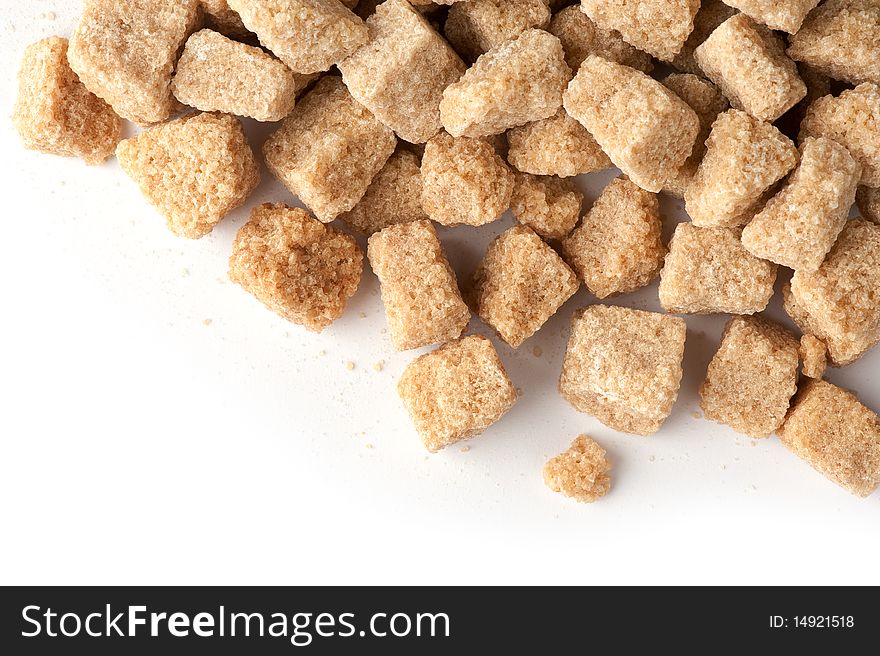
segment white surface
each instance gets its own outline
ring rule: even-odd
[[[689,318],[685,380],[672,416],[658,435],[646,439],[617,433],[567,406],[556,390],[570,315],[592,300],[583,290],[517,352],[499,345],[502,358],[524,396],[506,418],[468,446],[427,456],[396,396],[395,380],[415,354],[391,352],[375,277],[369,272],[344,318],[317,336],[275,317],[225,277],[230,245],[247,212],[238,211],[202,242],[175,239],[114,163],[98,168],[22,150],[10,125],[18,61],[25,44],[50,34],[69,35],[79,3],[2,1],[2,196],[5,202],[0,265],[3,298],[0,490],[0,583],[286,583],[880,583],[875,560],[880,533],[880,493],[866,499],[853,498],[784,449],[777,439],[753,441],[697,417],[697,390],[726,318]],[[583,431],[594,435],[614,460],[612,493],[599,503],[582,506],[549,491],[541,480],[541,465]],[[489,239],[512,223],[508,218],[486,229],[443,230],[441,235],[461,277],[471,272]],[[854,366],[829,373],[831,381],[856,389],[869,406],[880,409],[877,350]],[[294,199],[267,175],[249,204]],[[656,286],[614,301],[623,305],[657,310]],[[591,176],[585,188],[591,201],[612,174]],[[663,200],[670,228],[679,211],[674,201]],[[489,333],[476,319],[470,329]]]

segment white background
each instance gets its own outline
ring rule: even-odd
[[[487,583],[880,583],[876,559],[880,536],[880,494],[859,500],[815,472],[774,439],[752,440],[700,418],[696,394],[726,318],[689,317],[684,383],[673,414],[661,432],[649,439],[619,434],[569,407],[555,391],[571,313],[593,300],[583,289],[519,352],[499,344],[499,352],[523,398],[503,420],[463,451],[457,446],[428,457],[396,396],[395,381],[415,353],[392,353],[375,277],[369,272],[345,316],[320,336],[286,323],[226,279],[226,264],[235,232],[258,201],[294,201],[269,175],[251,200],[202,242],[175,238],[114,162],[98,168],[22,150],[10,124],[18,62],[25,44],[50,34],[70,35],[79,2],[2,0],[0,151],[2,155],[2,320],[0,324],[0,436],[0,583],[190,584]],[[613,463],[613,491],[597,504],[581,505],[548,491],[541,480],[541,465],[585,431],[607,448]],[[442,230],[441,234],[460,278],[471,273],[490,238],[512,224],[509,216],[486,229]],[[880,409],[879,350],[849,368],[829,372],[831,381],[855,389],[869,406]],[[656,284],[615,303],[658,311]],[[610,171],[583,181],[589,203],[613,175]],[[676,200],[663,199],[669,232],[682,213]],[[248,126],[259,144],[271,128]],[[489,334],[476,319],[469,330]],[[781,318],[777,297],[769,314]]]

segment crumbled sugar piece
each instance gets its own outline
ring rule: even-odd
[[[511,202],[511,210],[517,221],[531,228],[544,239],[563,239],[573,230],[580,217],[583,195],[571,181],[551,176],[535,176],[518,172]]]
[[[582,9],[596,24],[605,29],[618,31],[627,42],[661,60],[670,61],[680,52],[693,28],[694,19],[700,6],[700,0],[641,0],[634,2],[630,0],[581,0]]]
[[[741,230],[737,228],[702,228],[690,223],[682,223],[677,226],[669,247],[669,252],[662,270],[659,294],[661,304],[667,312],[698,314],[724,313],[750,315],[765,309],[772,295],[777,271],[776,265],[751,255],[741,244]]]
[[[377,119],[396,132],[400,138],[413,143],[424,143],[439,132],[442,126],[440,118],[440,105],[445,88],[457,81],[466,70],[466,66],[450,46],[406,0],[386,0],[367,21],[370,34],[370,41],[338,66],[352,96],[371,111]]]
[[[455,138],[443,132],[427,143],[422,162],[422,207],[431,219],[443,225],[483,225],[497,220],[509,209],[515,181],[513,173],[489,143],[483,139]]]
[[[564,106],[569,115],[578,120],[593,136],[614,164],[636,184],[649,191],[658,192],[669,177],[677,171],[691,153],[699,130],[699,120],[696,114],[685,102],[659,82],[634,69],[591,55],[584,62],[564,94]]]
[[[543,467],[543,475],[546,485],[555,492],[561,493],[580,502],[591,503],[606,495],[610,489],[611,481],[609,472],[611,467],[606,456],[606,451],[590,437],[586,435],[579,435],[572,443],[569,449],[548,461]]]
[[[817,271],[846,224],[849,212],[854,202],[857,184],[861,176],[861,166],[844,147],[828,139],[809,137],[802,142],[800,164],[781,191],[773,197],[745,228],[742,237],[743,244],[753,255],[796,270]]]
[[[244,25],[238,13],[230,8],[227,0],[201,0],[201,4],[205,15],[205,22],[207,27],[220,33],[232,38],[245,38],[251,35],[251,34]]]
[[[686,209],[696,225],[703,227],[731,227],[744,225],[750,220],[772,186],[796,166],[798,159],[798,151],[794,144],[775,127],[738,110],[732,109],[721,114],[713,125],[706,143],[706,152],[694,178],[685,193]]]
[[[259,48],[233,41],[219,33],[209,30],[200,30],[189,38],[178,64],[172,83],[173,93],[180,102],[203,111],[218,111],[241,116],[247,116],[263,122],[279,121],[289,114],[294,107],[296,95],[296,81],[293,73],[282,63]]]
[[[473,335],[449,343],[432,352],[415,359],[405,370],[398,384],[398,391],[424,444],[429,451],[434,452],[462,440],[478,435],[500,419],[516,402],[517,394],[492,343],[484,337]]]
[[[471,447],[467,445],[466,445],[462,447],[461,446],[460,452],[463,453],[468,453],[471,449]]]
[[[550,19],[550,10],[543,0],[471,0],[467,2],[458,2],[451,6],[444,28],[445,35],[456,51],[469,61],[473,61],[489,50],[517,36],[527,29],[532,28],[547,29]]]
[[[376,362],[373,366],[374,371],[378,372],[382,372],[384,369],[385,364],[384,360],[379,360],[381,361]]]
[[[562,46],[557,38],[542,30],[529,29],[513,40],[507,41],[485,53],[465,73],[460,80],[447,87],[440,105],[441,120],[446,130],[454,136],[480,137],[499,134],[510,128],[553,116],[562,105],[562,94],[572,74],[565,62]]]
[[[880,224],[880,188],[875,188],[860,186],[857,191],[856,200],[859,210],[864,218],[871,221],[876,224]]]
[[[549,318],[578,290],[579,283],[575,274],[556,253],[527,226],[516,226],[504,232],[492,242],[474,275],[472,289],[479,316],[487,324],[496,330],[502,339],[512,347],[517,348],[544,325]]]
[[[814,379],[821,380],[823,377],[827,367],[827,348],[824,342],[813,335],[806,334],[802,336],[799,345],[799,355],[802,362],[802,372],[804,376]]]
[[[511,129],[507,133],[509,163],[521,172],[538,175],[555,175],[561,177],[572,177],[577,175],[606,169],[612,167],[611,161],[588,131],[561,108],[554,116]]]
[[[865,82],[854,89],[844,91],[838,97],[826,96],[818,99],[809,107],[801,126],[800,139],[823,136],[836,141],[847,148],[850,152],[863,166],[861,183],[869,187],[880,187],[880,85]]]
[[[702,76],[704,74],[694,58],[694,52],[709,36],[714,30],[732,16],[737,13],[735,9],[720,0],[702,0],[699,10],[694,19],[694,27],[680,51],[671,61],[672,65],[680,71]]]
[[[144,127],[167,120],[177,107],[169,87],[179,51],[188,37],[200,24],[200,6],[198,0],[86,0],[80,20],[71,38],[68,58],[71,67],[90,91],[110,104],[119,115]]]
[[[782,425],[791,399],[797,388],[799,357],[797,340],[782,326],[757,317],[732,317],[727,324],[719,348],[709,365],[705,380],[700,390],[700,405],[707,419],[729,425],[733,430],[756,438],[767,437]]]
[[[357,290],[363,270],[363,253],[353,238],[319,222],[302,209],[270,204],[254,207],[249,221],[241,228],[235,240],[229,266],[229,277],[278,315],[311,331],[320,332],[343,314],[347,302]]]
[[[720,87],[734,108],[743,110],[756,118],[770,122],[775,121],[806,95],[806,87],[799,75],[795,63],[786,55],[782,39],[763,25],[756,25],[746,14],[737,14],[720,25],[695,51],[696,61],[707,77]]]
[[[458,338],[469,323],[470,313],[460,294],[455,276],[443,252],[441,244],[430,221],[425,220],[388,227],[369,238],[368,256],[373,269],[380,280],[382,297],[393,345],[399,351],[417,348]]]
[[[626,42],[618,31],[599,28],[578,6],[571,6],[563,9],[552,17],[548,30],[552,34],[560,39],[564,49],[568,66],[576,72],[585,59],[592,54],[598,55],[606,59],[649,73],[653,67],[651,56]]]
[[[395,149],[396,139],[393,132],[378,121],[368,110],[353,99],[339,77],[325,76],[301,100],[279,128],[264,145],[263,150],[268,169],[323,222],[330,222],[341,214],[350,210],[362,199],[374,177],[382,168]]]
[[[164,216],[171,231],[180,236],[196,239],[205,236],[230,212],[243,204],[260,183],[260,169],[239,121],[230,115],[204,113],[191,115],[161,125],[119,144],[116,153],[121,167],[139,186],[143,194]]]
[[[347,361],[345,365],[347,370],[349,371],[353,371],[356,367],[355,363],[351,361]]]
[[[62,156],[80,157],[89,164],[99,164],[112,156],[121,137],[122,124],[120,119],[106,103],[87,90],[69,66],[67,58],[68,40],[57,37],[51,37],[32,44],[26,49],[18,76],[19,87],[13,118],[13,123],[26,148]]]
[[[816,272],[796,271],[789,286],[785,290],[785,309],[802,331],[814,335],[827,344],[831,362],[839,367],[852,363],[880,341],[880,294],[876,293],[880,285],[880,226],[861,219],[849,221],[823,263]]]
[[[561,395],[578,410],[591,415],[615,430],[642,435],[655,434],[669,415],[677,397],[682,374],[682,364],[686,334],[685,322],[679,318],[662,314],[605,305],[593,305],[577,313],[574,318],[559,385]]]
[[[657,277],[662,267],[666,253],[661,234],[662,224],[657,196],[640,188],[624,177],[618,177],[607,186],[583,219],[582,223],[563,243],[563,255],[592,293],[601,299],[617,294],[628,293],[644,287]]]
[[[739,10],[754,20],[772,29],[794,34],[800,30],[802,24],[808,13],[817,6],[820,0],[724,0],[727,4]]]
[[[790,412],[778,435],[784,445],[829,479],[858,496],[867,497],[880,485],[880,417],[861,403],[853,393],[827,382],[815,380],[808,383],[795,398]]]
[[[337,0],[227,0],[230,8],[237,11],[246,27],[257,35],[261,43],[295,72],[307,74],[325,71],[335,64],[339,63],[369,41],[369,32],[363,21]]]
[[[533,347],[532,352],[534,357],[538,358],[542,357],[543,353],[543,351],[540,346],[535,346]]]
[[[205,327],[210,326],[213,322],[213,320],[209,318],[207,318],[202,321],[202,322]]]
[[[831,78],[855,84],[866,82],[880,83],[880,2],[876,0],[828,0],[810,13],[800,30],[791,37],[788,53],[793,59],[805,62]]]

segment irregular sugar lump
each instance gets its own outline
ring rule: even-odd
[[[593,503],[607,494],[611,486],[610,467],[605,450],[594,440],[586,435],[579,435],[571,444],[569,449],[551,459],[543,467],[543,477],[546,485],[552,490],[584,503]]]

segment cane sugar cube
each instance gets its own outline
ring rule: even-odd
[[[700,390],[700,406],[706,418],[730,426],[733,430],[755,438],[767,437],[782,425],[791,399],[797,388],[799,359],[798,340],[782,326],[757,317],[733,317],[727,324],[718,350],[709,364],[705,380]]]
[[[614,295],[632,292],[645,286],[655,279],[663,266],[666,250],[661,237],[662,224],[657,195],[640,188],[624,177],[618,177],[605,188],[579,226],[563,243],[563,255],[592,293],[601,299]]]
[[[575,409],[593,416],[614,430],[646,436],[655,433],[669,415],[677,397],[681,380],[686,331],[685,320],[667,315],[613,306],[593,305],[575,315],[559,385],[561,394]]]
[[[294,108],[296,94],[296,80],[293,73],[281,62],[259,48],[233,41],[219,33],[209,30],[201,30],[190,37],[180,58],[172,85],[173,94],[181,103],[205,111],[219,111],[265,122],[280,121]]]
[[[697,171],[685,194],[686,209],[696,225],[703,227],[729,227],[742,226],[750,220],[772,186],[796,166],[798,159],[798,151],[794,144],[775,127],[738,110],[731,109],[721,114],[713,125],[706,143],[706,152]]]
[[[26,148],[50,154],[82,158],[87,163],[93,165],[102,163],[113,154],[121,137],[122,123],[110,106],[87,90],[70,68],[67,60],[68,40],[57,37],[51,37],[32,44],[26,49],[18,76],[19,88],[13,118],[13,123]]]
[[[516,402],[517,394],[492,343],[482,336],[472,335],[447,344],[432,352],[415,359],[405,370],[398,384],[398,392],[426,448],[432,453],[459,441],[479,435],[502,417]]]
[[[793,59],[804,62],[834,79],[856,84],[870,81],[880,85],[880,2],[876,0],[828,0],[810,13],[800,30],[791,37],[788,53]]]
[[[819,0],[724,0],[727,4],[739,10],[754,20],[772,29],[794,34],[798,32],[807,15],[819,4]]]
[[[802,372],[804,376],[818,380],[822,379],[827,367],[827,348],[824,342],[809,333],[802,336],[799,345],[799,355],[802,362]]]
[[[321,79],[300,102],[265,144],[263,150],[267,165],[271,172],[323,222],[328,223],[341,214],[350,210],[361,200],[375,176],[382,168],[395,149],[396,139],[393,132],[377,120],[368,110],[353,99],[339,77],[328,76]]]
[[[192,115],[163,124],[119,144],[116,153],[121,167],[139,186],[144,195],[166,219],[169,229],[179,236],[195,239],[205,236],[230,212],[243,204],[260,183],[260,169],[239,121],[231,115],[205,114]]]
[[[502,339],[516,349],[537,331],[578,289],[579,283],[575,274],[561,258],[533,231],[525,226],[516,226],[503,233],[491,243],[474,276],[472,288],[479,316],[487,324],[496,330]]]
[[[693,28],[694,19],[700,6],[700,0],[592,0],[581,0],[582,10],[599,26],[608,30],[617,30],[628,43],[664,61],[671,61],[681,50]]]
[[[801,126],[800,138],[822,136],[836,141],[847,148],[863,167],[861,184],[871,187],[880,187],[880,85],[865,82],[854,89],[844,91],[838,97],[826,96],[815,101],[808,109]]]
[[[661,304],[666,311],[676,313],[705,314],[722,313],[748,315],[764,310],[773,294],[777,265],[755,257],[744,248],[741,242],[741,230],[736,228],[700,228],[691,223],[682,223],[677,226],[669,247],[669,252],[662,270],[659,292]]]
[[[428,218],[421,205],[422,184],[419,159],[415,154],[406,150],[398,149],[389,159],[373,180],[360,202],[350,211],[339,216],[352,229],[369,236],[389,226],[423,220]]]
[[[508,162],[521,172],[537,175],[553,175],[561,177],[571,177],[613,167],[610,160],[587,129],[561,109],[554,116],[511,129],[507,132],[508,154]]]
[[[744,14],[739,14],[724,22],[695,51],[696,61],[707,77],[719,86],[734,108],[744,110],[756,118],[769,122],[775,121],[806,95],[806,86],[799,76],[795,63],[785,54],[783,41],[768,28],[756,24]]]
[[[263,204],[253,209],[249,220],[240,230],[235,240],[229,264],[229,277],[280,317],[319,333],[341,316],[348,301],[357,290],[363,272],[363,253],[353,238],[319,222],[302,209],[276,204]]]
[[[626,42],[618,31],[600,28],[577,6],[571,6],[563,9],[552,17],[548,31],[561,40],[566,56],[566,62],[572,71],[576,71],[587,57],[592,54],[598,55],[606,59],[649,73],[653,67],[651,56]]]
[[[511,209],[514,216],[520,223],[531,228],[544,239],[563,239],[573,230],[580,217],[583,195],[571,181],[553,176],[536,176],[520,173],[516,177],[516,182],[511,202]]]
[[[698,116],[685,102],[659,82],[632,68],[592,55],[586,59],[564,94],[564,106],[569,115],[578,120],[593,136],[614,164],[635,183],[648,191],[659,192],[668,178],[674,174],[691,154],[699,129]]]
[[[558,39],[546,32],[536,29],[528,29],[515,39],[502,43],[481,56],[465,73],[461,79],[446,88],[440,107],[441,120],[446,130],[454,136],[479,137],[499,134],[510,128],[553,116],[562,105],[562,95],[571,77],[571,72],[564,60],[564,52]]]
[[[369,41],[369,32],[363,21],[337,0],[228,0],[229,7],[238,12],[245,26],[259,37],[260,42],[296,73],[308,74],[324,71],[339,63]]]
[[[876,224],[880,224],[880,188],[873,188],[861,186],[857,189],[856,200],[859,210],[864,218],[871,221]]]
[[[828,139],[809,137],[803,142],[800,164],[781,191],[773,197],[745,228],[742,237],[743,244],[753,255],[796,270],[817,271],[845,225],[855,198],[856,188],[861,175],[861,166],[844,147]]]
[[[785,295],[785,309],[803,332],[815,335],[827,344],[831,362],[839,367],[852,363],[880,341],[880,294],[876,293],[880,285],[880,226],[861,219],[849,221],[822,265],[814,272],[796,271]]]
[[[483,225],[499,219],[509,208],[515,182],[513,173],[489,143],[483,139],[453,138],[444,131],[427,143],[422,162],[422,207],[431,219],[443,225]]]
[[[729,18],[737,13],[735,9],[720,0],[702,0],[699,10],[694,19],[694,27],[680,51],[670,62],[677,70],[684,72],[702,76],[704,74],[694,58],[694,52],[710,35],[714,30]]]
[[[796,396],[791,411],[777,435],[786,447],[832,481],[860,497],[868,497],[880,484],[880,417],[861,403],[853,393],[830,383],[816,380],[811,382]]]
[[[90,91],[110,104],[119,115],[143,126],[159,123],[169,118],[177,106],[171,91],[171,79],[179,52],[187,38],[199,25],[201,16],[199,0],[86,0],[80,20],[71,38],[68,57],[71,67]]]
[[[470,0],[466,2],[458,2],[451,6],[444,28],[445,35],[456,51],[469,61],[474,61],[484,53],[508,40],[515,38],[524,31],[531,28],[547,29],[550,19],[550,10],[543,0]]]
[[[604,449],[590,437],[586,435],[579,435],[571,444],[569,449],[548,461],[543,467],[543,477],[546,485],[552,490],[584,503],[593,503],[607,494],[611,487],[610,466]]]
[[[470,312],[461,297],[455,276],[443,252],[441,244],[430,221],[422,220],[388,227],[370,237],[368,245],[368,255],[371,265],[381,284],[381,292],[392,342],[397,351],[401,351],[449,341],[460,337],[470,320]]]
[[[208,28],[214,30],[231,38],[245,38],[252,36],[243,23],[238,13],[230,8],[227,0],[201,0],[201,4],[205,15],[205,23]]]
[[[465,71],[465,65],[449,45],[406,0],[386,0],[367,21],[371,40],[339,65],[344,81],[355,100],[367,107],[381,122],[396,132],[399,137],[412,143],[424,143],[441,130],[440,105],[445,88],[458,80]]]

